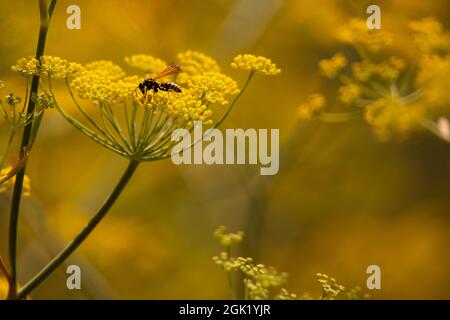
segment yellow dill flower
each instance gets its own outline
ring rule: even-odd
[[[155,73],[160,71],[164,69],[167,65],[167,63],[161,59],[153,57],[154,56],[143,54],[135,54],[137,55],[133,55],[125,57],[124,60],[127,64],[131,66],[142,70],[149,73]]]
[[[316,274],[316,275],[318,279],[317,280],[322,289],[322,295],[321,299],[333,300],[336,297],[340,295],[345,291],[345,287],[342,285],[337,283],[336,279],[332,278],[325,274],[319,273]]]
[[[103,75],[97,71],[82,71],[71,83],[71,88],[75,90],[80,98],[90,100],[97,104],[105,102],[117,103],[123,101],[123,87],[121,87],[119,83]]]
[[[307,99],[305,103],[301,104],[297,109],[297,117],[301,120],[310,120],[315,113],[322,109],[326,105],[326,101],[324,97],[322,95],[318,94],[311,94]]]
[[[196,51],[189,50],[184,52],[177,54],[177,61],[181,66],[181,73],[177,77],[177,82],[181,84],[185,84],[189,82],[192,76],[199,75],[209,72],[213,72],[220,73],[220,68],[216,61],[212,58],[200,52]]]
[[[5,192],[6,192],[14,187],[15,181],[15,176],[8,180],[4,183],[0,185],[0,193]],[[23,195],[28,197],[31,193],[31,183],[30,178],[26,175],[24,176],[23,187]],[[2,177],[8,175],[13,169],[13,167],[9,166],[0,170],[0,177]]]
[[[351,104],[358,100],[360,97],[361,93],[361,89],[357,84],[353,83],[350,83],[340,87],[338,90],[339,95],[338,96],[338,100],[344,104]]]
[[[337,38],[340,42],[353,45],[364,45],[368,49],[372,51],[378,51],[392,43],[392,36],[387,32],[383,30],[370,30],[368,29],[365,21],[360,19],[352,19],[350,22],[340,27],[337,32]]]
[[[12,70],[24,76],[30,76],[37,75],[39,72],[39,61],[35,58],[21,58],[17,60],[16,64],[11,67]]]
[[[225,226],[221,226],[216,229],[214,233],[214,237],[219,240],[220,244],[225,247],[229,247],[235,245],[239,243],[243,240],[244,235],[245,234],[241,231],[234,233],[226,233],[226,228]]]
[[[201,98],[208,102],[216,104],[224,105],[229,104],[225,97],[235,95],[239,92],[237,84],[233,79],[221,73],[215,72],[207,72],[202,74],[196,75],[191,77],[186,85],[191,89],[192,92],[196,94]]]
[[[39,62],[36,58],[22,58],[17,61],[16,64],[11,67],[12,70],[22,75],[26,76],[41,75],[45,75],[49,77],[57,79],[64,78],[75,73],[80,71],[82,69],[81,65],[75,63],[71,63],[66,60],[59,57],[53,56],[42,56]]]
[[[325,59],[320,61],[319,64],[319,69],[321,73],[325,76],[329,78],[335,78],[339,73],[347,64],[347,60],[344,55],[340,53],[336,53],[331,59]]]
[[[298,298],[298,296],[297,295],[293,293],[289,293],[285,288],[282,288],[279,294],[276,296],[275,297],[276,300],[297,300]]]
[[[424,108],[418,104],[407,104],[397,98],[392,97],[390,98],[381,98],[370,104],[366,107],[365,116],[367,122],[373,126],[379,138],[386,140],[390,138],[395,134],[402,136],[415,129],[419,129],[419,124],[424,120]]]
[[[353,77],[359,81],[364,82],[365,82],[375,73],[375,69],[376,69],[375,65],[367,61],[362,61],[360,62],[356,62],[351,64],[352,73]]]
[[[125,76],[125,73],[120,66],[117,65],[110,61],[102,60],[98,60],[100,61],[96,61],[86,64],[85,69],[94,73],[102,77],[106,78],[110,80],[117,80]]]
[[[448,50],[450,47],[450,34],[444,31],[442,24],[441,24],[433,18],[427,18],[420,20],[411,22],[409,25],[410,29],[414,32],[413,40],[416,45],[422,52],[427,53],[432,53],[443,50]]]
[[[269,59],[262,56],[257,56],[250,54],[242,54],[244,55],[239,55],[234,58],[232,64],[231,62],[231,67],[235,69],[242,70],[250,70],[255,71],[261,73],[265,75],[276,75],[281,73],[281,69],[278,68],[275,63],[274,63]]]
[[[450,105],[450,89],[449,91],[450,83],[450,54],[445,56],[431,55],[424,55],[419,62],[419,71],[416,80],[417,86],[422,87],[424,92],[424,97],[427,103],[431,106],[444,107]]]
[[[382,78],[388,80],[392,80],[398,78],[400,72],[404,69],[405,65],[405,63],[402,59],[392,56],[388,61],[384,62],[374,65],[374,72],[380,76]]]

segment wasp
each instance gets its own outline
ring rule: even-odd
[[[145,97],[148,91],[152,91],[156,94],[159,90],[163,91],[181,93],[181,89],[180,86],[172,82],[159,82],[156,80],[170,75],[179,73],[181,70],[179,63],[172,63],[163,70],[154,76],[155,77],[148,78],[141,82],[139,84],[134,91],[135,94],[138,88]]]

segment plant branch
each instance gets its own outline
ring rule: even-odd
[[[9,296],[12,297],[16,296],[17,280],[16,249],[17,251],[17,240],[18,220],[20,204],[26,167],[26,159],[23,166],[17,174],[14,185],[10,215],[9,236],[9,253],[11,269],[11,277],[12,285],[9,289]],[[52,0],[50,7],[47,7],[47,0],[39,0],[40,16],[40,28],[35,58],[39,60],[43,56],[44,52],[49,22],[52,13],[56,4],[56,0]],[[20,150],[21,153],[19,157],[20,158],[24,157],[24,153],[28,154],[32,135],[33,122],[31,120],[24,128]],[[30,97],[38,93],[40,79],[40,75],[33,76],[30,92]],[[26,116],[31,118],[35,110],[35,102],[29,98]]]
[[[18,298],[21,299],[27,296],[31,292],[40,284],[57,268],[79,247],[92,232],[111,208],[120,195],[139,165],[139,162],[135,160],[130,160],[129,164],[118,183],[99,210],[87,224],[73,240],[51,261],[33,278],[18,292]]]

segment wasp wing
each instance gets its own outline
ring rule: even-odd
[[[171,63],[163,70],[154,76],[153,79],[156,79],[154,80],[170,75],[179,73],[181,71],[180,64],[176,63]]]

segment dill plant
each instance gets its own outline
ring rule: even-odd
[[[237,299],[238,293],[233,281],[234,275],[239,274],[243,276],[244,296],[244,300],[265,300],[269,299],[286,300],[311,300],[315,298],[312,295],[306,292],[300,295],[290,292],[283,286],[287,284],[288,273],[284,272],[279,272],[274,268],[260,263],[256,263],[252,257],[236,257],[232,255],[232,248],[236,248],[244,239],[244,232],[240,231],[234,233],[226,232],[225,226],[220,226],[215,230],[214,236],[225,250],[212,258],[213,261],[218,268],[225,271],[231,298]],[[369,298],[369,295],[363,293],[361,287],[357,286],[348,290],[334,278],[322,273],[317,273],[316,277],[322,293],[317,299],[324,300],[344,299],[353,300],[365,298]]]
[[[385,140],[395,137],[404,137],[415,131],[426,129],[445,141],[450,143],[450,127],[447,119],[450,100],[449,90],[450,56],[450,34],[435,18],[427,18],[410,22],[408,40],[414,53],[407,55],[403,54],[392,45],[395,35],[385,30],[368,30],[364,20],[353,19],[337,30],[336,39],[343,45],[351,48],[357,58],[350,58],[340,52],[336,53],[329,59],[321,60],[319,64],[320,75],[332,81],[332,85],[338,84],[337,95],[335,101],[327,101],[321,93],[313,93],[298,108],[297,115],[300,120],[307,120],[316,117],[324,121],[346,121],[350,119],[362,117],[373,129],[378,138]]]
[[[73,253],[99,224],[125,188],[141,162],[162,160],[169,158],[175,142],[170,139],[173,131],[180,128],[191,130],[195,120],[215,129],[223,123],[245,90],[255,74],[276,75],[282,71],[269,59],[249,54],[236,56],[231,64],[232,68],[248,72],[247,80],[240,89],[232,78],[222,73],[217,61],[202,53],[190,50],[177,54],[176,59],[182,66],[182,70],[175,78],[182,88],[182,94],[160,92],[145,96],[132,94],[141,79],[150,76],[167,65],[164,60],[145,54],[139,54],[125,57],[124,62],[138,70],[137,74],[127,75],[120,66],[110,61],[100,60],[83,65],[55,56],[44,55],[45,42],[50,20],[57,1],[53,0],[48,6],[46,0],[39,0],[41,24],[35,57],[20,58],[11,70],[24,77],[27,84],[26,98],[22,101],[19,97],[7,96],[6,107],[2,105],[2,115],[10,125],[12,140],[18,131],[23,128],[21,149],[17,165],[1,171],[0,192],[12,187],[13,193],[10,220],[9,243],[10,269],[0,260],[0,267],[7,280],[9,299],[24,299]],[[86,225],[61,252],[54,257],[49,263],[20,289],[17,284],[16,244],[21,196],[29,193],[29,178],[25,176],[26,160],[37,134],[44,113],[56,109],[70,124],[97,144],[129,160],[129,164],[110,194]],[[63,81],[76,111],[69,112],[67,107],[61,104],[54,89],[54,81]],[[16,106],[22,102],[24,107],[18,112]],[[212,117],[216,109],[221,116]],[[202,141],[194,141],[193,145]]]

